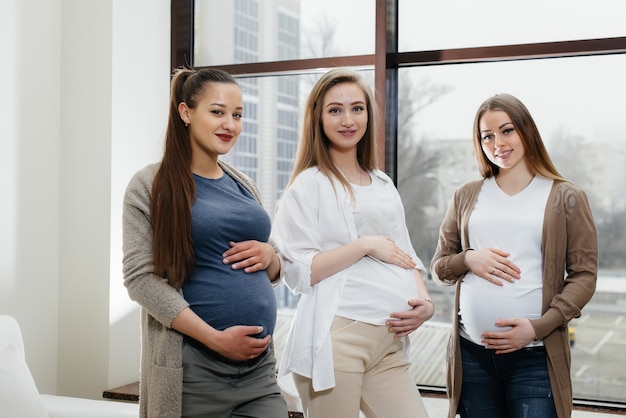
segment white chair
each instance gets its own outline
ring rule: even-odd
[[[19,325],[13,316],[0,315],[0,417],[23,418],[120,418],[140,416],[138,404],[131,403],[40,394],[33,379],[25,360],[23,341]]]

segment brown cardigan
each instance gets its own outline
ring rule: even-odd
[[[544,215],[542,240],[543,290],[542,317],[530,321],[538,338],[542,338],[547,352],[549,374],[558,417],[562,418],[571,417],[573,400],[570,370],[571,358],[567,325],[572,318],[580,316],[581,310],[593,295],[596,286],[598,249],[596,228],[585,192],[569,182],[555,181],[550,192]],[[469,182],[456,191],[441,226],[438,244],[431,266],[433,277],[438,285],[457,285],[455,309],[458,313],[460,283],[468,270],[464,263],[465,253],[469,250],[468,221],[484,180]],[[447,389],[450,401],[448,418],[454,418],[458,407],[461,390],[462,375],[457,314],[455,316],[453,329],[448,348],[448,359]]]

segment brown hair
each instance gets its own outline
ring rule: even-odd
[[[338,68],[329,71],[320,78],[313,87],[306,102],[300,141],[294,166],[289,183],[290,185],[300,173],[310,167],[318,167],[321,172],[329,178],[336,178],[351,195],[352,189],[349,182],[333,162],[328,152],[329,140],[324,132],[322,125],[322,109],[324,97],[328,90],[341,83],[354,83],[364,92],[366,103],[368,119],[368,124],[363,137],[357,145],[357,159],[360,166],[368,171],[377,167],[376,160],[376,140],[375,136],[378,132],[379,114],[373,94],[369,87],[356,72],[348,69]]]
[[[555,180],[564,180],[554,165],[550,158],[534,120],[525,105],[517,98],[509,94],[499,94],[489,98],[482,103],[476,113],[473,128],[473,144],[480,172],[483,178],[495,177],[499,172],[499,167],[491,162],[484,153],[481,145],[480,120],[486,112],[495,110],[504,111],[510,118],[522,141],[530,170],[544,177]]]
[[[185,102],[189,109],[194,109],[210,83],[218,83],[237,84],[236,80],[228,73],[215,69],[194,70],[183,68],[174,71],[171,87],[168,124],[166,129],[164,154],[159,168],[153,181],[151,199],[151,215],[153,231],[152,253],[155,272],[166,278],[173,287],[179,289],[192,272],[194,264],[193,242],[191,232],[191,208],[196,196],[196,190],[191,169],[192,151],[188,129],[179,114],[178,107],[181,102]]]

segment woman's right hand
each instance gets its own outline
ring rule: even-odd
[[[246,361],[257,357],[265,351],[269,345],[272,337],[268,335],[261,339],[253,337],[263,331],[263,327],[257,326],[239,326],[233,326],[217,332],[212,344],[208,347],[223,356],[236,361]]]
[[[358,239],[363,241],[365,246],[367,255],[387,263],[393,264],[406,269],[416,268],[416,264],[410,255],[397,246],[393,240],[387,236],[377,235],[379,236],[365,236]]]
[[[311,286],[312,286],[340,271],[345,269],[367,256],[407,269],[415,268],[416,265],[410,255],[405,252],[399,247],[387,236],[378,235],[376,236],[364,236],[334,249],[321,252],[314,257],[311,267]]]
[[[471,272],[498,286],[503,286],[502,280],[512,283],[521,278],[521,270],[509,259],[510,253],[494,248],[484,248],[479,250],[470,250],[465,252],[465,265]]]
[[[244,361],[252,359],[258,356],[266,350],[271,340],[271,336],[267,335],[263,338],[254,337],[263,331],[263,327],[259,326],[233,326],[221,331],[214,328],[209,325],[188,307],[178,314],[173,320],[170,327],[175,330],[191,337],[200,342],[212,350],[226,357],[236,361]]]

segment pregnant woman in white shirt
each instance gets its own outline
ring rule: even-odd
[[[313,88],[306,105],[302,136],[291,180],[281,200],[274,220],[272,236],[281,256],[286,286],[301,297],[279,369],[279,384],[288,392],[301,398],[306,418],[358,418],[360,409],[367,417],[410,418],[427,416],[422,400],[408,369],[408,335],[433,315],[434,311],[422,278],[426,271],[410,242],[401,199],[391,179],[376,167],[375,156],[377,110],[369,88],[354,71],[336,69],[325,74]]]
[[[567,330],[568,321],[581,315],[580,311],[593,295],[597,274],[597,234],[587,197],[583,191],[563,178],[551,162],[536,126],[527,108],[513,96],[502,94],[487,99],[479,108],[475,117],[473,143],[483,180],[467,183],[456,191],[441,226],[438,246],[431,265],[434,280],[443,285],[457,285],[456,314],[448,354],[448,394],[450,398],[449,418],[454,418],[458,412],[462,418],[570,418],[572,409],[572,387],[570,377],[570,355]]]

